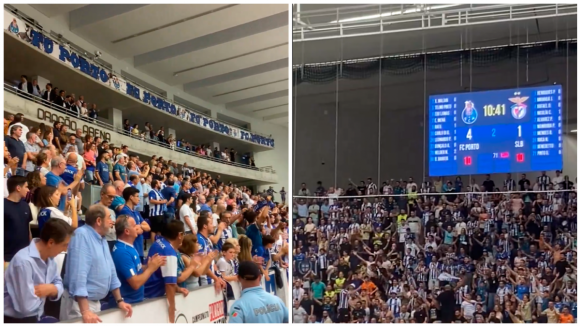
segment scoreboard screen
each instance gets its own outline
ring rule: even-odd
[[[438,95],[429,96],[429,176],[438,176],[502,173],[515,173],[550,170],[561,170],[563,165],[562,152],[562,85],[551,86]]]

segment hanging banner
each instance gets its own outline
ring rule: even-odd
[[[235,138],[269,147],[274,148],[274,139],[250,132],[222,123],[211,118],[192,111],[184,107],[180,107],[160,96],[149,92],[116,75],[110,70],[94,64],[91,59],[73,51],[68,47],[62,45],[41,33],[5,9],[4,20],[7,24],[5,29],[23,41],[31,44],[47,54],[72,67],[90,76],[96,80],[119,92],[121,92],[157,109],[164,111],[204,128]]]

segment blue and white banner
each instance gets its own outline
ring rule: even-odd
[[[31,44],[47,54],[79,70],[113,89],[126,94],[151,106],[177,116],[201,127],[239,139],[269,147],[274,148],[274,139],[239,129],[239,128],[226,124],[174,104],[162,97],[149,92],[116,75],[110,70],[94,64],[90,59],[86,58],[42,34],[10,12],[5,9],[4,18],[6,30],[23,41]]]

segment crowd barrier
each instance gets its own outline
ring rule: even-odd
[[[177,294],[175,299],[176,305],[175,323],[226,323],[229,309],[236,300],[229,300],[227,306],[227,312],[224,303],[224,295],[220,292],[217,294],[213,285],[206,285],[189,293],[186,298],[181,294]],[[148,299],[140,303],[133,304],[133,314],[131,318],[125,318],[124,312],[116,308],[108,309],[97,314],[103,323],[168,323],[168,316],[167,301],[164,296],[163,298]],[[265,278],[262,278],[262,287],[269,292],[281,298],[286,306],[288,306],[287,296],[289,292],[287,275],[285,270],[283,270],[283,283],[282,288],[278,288],[275,283],[274,271],[270,271],[270,284],[265,283]],[[235,299],[238,300],[241,295],[241,288],[238,283],[234,283],[232,287]],[[82,318],[64,321],[62,323],[82,323]]]

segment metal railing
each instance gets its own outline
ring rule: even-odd
[[[91,59],[91,63],[127,81],[141,89],[146,91],[178,107],[200,116],[209,120],[216,120],[209,116],[208,116],[186,106],[179,104],[154,90],[150,89],[136,81],[126,77],[110,68],[96,61]],[[22,20],[34,27],[34,30],[55,43],[60,45],[60,41],[48,32],[43,29],[36,21],[32,22],[29,18],[24,16],[19,12],[10,6],[5,5],[5,9]],[[267,138],[271,138],[268,135],[237,126],[235,128]],[[89,53],[91,52],[81,48],[77,49],[72,49],[77,52],[84,53]],[[174,115],[179,119],[179,114],[177,113]],[[223,122],[224,124],[229,125],[230,123]],[[91,57],[87,55],[82,55],[86,57]],[[192,124],[192,122],[186,121]]]
[[[119,128],[106,122],[88,117],[81,116],[53,103],[31,94],[22,92],[15,86],[5,82],[4,85],[4,90],[11,93],[19,96],[43,106],[51,109],[70,117],[76,118],[85,121],[89,122],[103,129],[107,130],[130,137],[136,140],[142,141],[170,150],[195,157],[211,161],[216,163],[229,165],[246,169],[270,173],[275,174],[275,171],[269,167],[270,169],[259,168],[235,162],[232,162],[205,155],[201,155],[191,150],[187,150],[176,146],[175,147],[171,146],[167,143],[161,142],[157,140],[148,138],[142,139],[127,131],[122,128]]]
[[[326,9],[301,11],[300,5],[296,5],[297,10],[293,12],[293,42],[302,42],[374,35],[412,31],[433,28],[474,25],[523,20],[531,20],[544,18],[577,15],[577,4],[572,4],[382,4],[378,5],[365,5],[342,7],[330,7]]]

